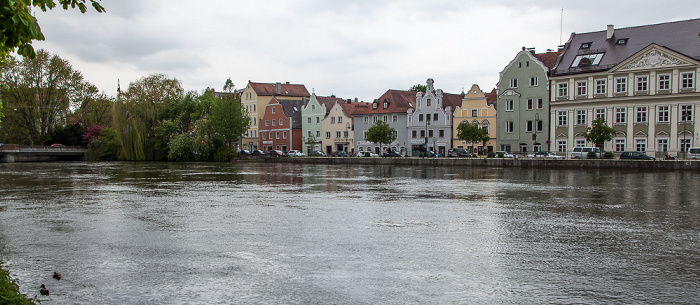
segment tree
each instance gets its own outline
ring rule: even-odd
[[[316,150],[316,145],[320,144],[319,143],[318,138],[317,140],[315,136],[311,136],[306,139],[305,144],[311,147],[313,152],[314,151]]]
[[[51,54],[44,50],[39,50],[33,59],[27,57],[19,59],[11,57],[8,62],[0,67],[3,86],[0,92],[0,98],[5,105],[4,113],[6,118],[3,128],[15,128],[25,130],[28,138],[18,139],[17,144],[42,144],[48,141],[48,136],[54,128],[66,125],[71,109],[77,108],[84,100],[93,98],[98,94],[95,86],[85,81],[81,73],[72,68],[68,61]]]
[[[371,142],[380,144],[380,152],[382,148],[381,143],[386,145],[390,144],[396,140],[396,130],[390,127],[389,124],[383,121],[378,121],[368,129],[366,134],[367,140]]]
[[[466,121],[462,121],[457,128],[458,133],[457,138],[463,141],[472,142],[481,142],[485,147],[485,143],[490,140],[490,138],[485,130],[469,123]]]
[[[17,53],[25,57],[34,58],[36,54],[31,44],[32,40],[44,40],[45,38],[41,30],[37,20],[32,14],[31,7],[39,7],[44,13],[48,9],[53,9],[58,3],[66,11],[70,5],[71,8],[77,8],[84,14],[87,10],[86,0],[5,0],[0,2],[0,44],[0,62],[9,57],[9,54],[17,49]],[[103,7],[97,2],[100,0],[89,0],[94,9],[100,13],[105,11]]]
[[[423,92],[425,93],[427,89],[426,85],[422,84],[417,84],[413,86],[408,90],[411,91],[419,92]]]
[[[604,117],[599,117],[593,121],[591,127],[587,127],[586,132],[583,133],[583,137],[588,141],[594,143],[596,147],[603,148],[605,141],[611,141],[617,132],[614,128],[607,126]]]

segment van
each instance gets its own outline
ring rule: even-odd
[[[688,149],[687,159],[700,159],[700,147],[693,147]]]
[[[591,152],[595,152],[596,156],[596,158],[600,158],[601,157],[601,153],[600,148],[596,147],[574,147],[571,156],[572,159],[585,159],[588,157],[588,153]]]

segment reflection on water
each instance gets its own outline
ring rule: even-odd
[[[461,304],[526,303],[700,303],[699,200],[700,175],[692,172],[655,172],[588,170],[321,165],[243,163],[239,164],[154,163],[20,163],[0,165],[0,263],[20,280],[21,290],[33,297],[43,282],[51,289],[51,296],[40,298],[44,304],[122,304],[126,303],[205,304],[213,303],[274,304],[356,304],[457,303]],[[59,282],[50,278],[54,270],[64,274]]]

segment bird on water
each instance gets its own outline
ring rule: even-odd
[[[43,283],[40,287],[40,293],[41,295],[45,295],[47,296],[49,295],[49,291],[45,286]]]

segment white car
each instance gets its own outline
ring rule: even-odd
[[[528,154],[528,158],[539,158],[558,159],[562,159],[565,157],[561,156],[560,156],[550,152],[537,152],[533,154]]]
[[[512,154],[505,151],[495,151],[496,157],[499,157],[502,153],[503,157],[504,158],[517,158],[517,156],[515,156]]]
[[[300,151],[296,150],[290,150],[288,153],[289,156],[292,157],[297,157],[306,156],[306,154]]]

